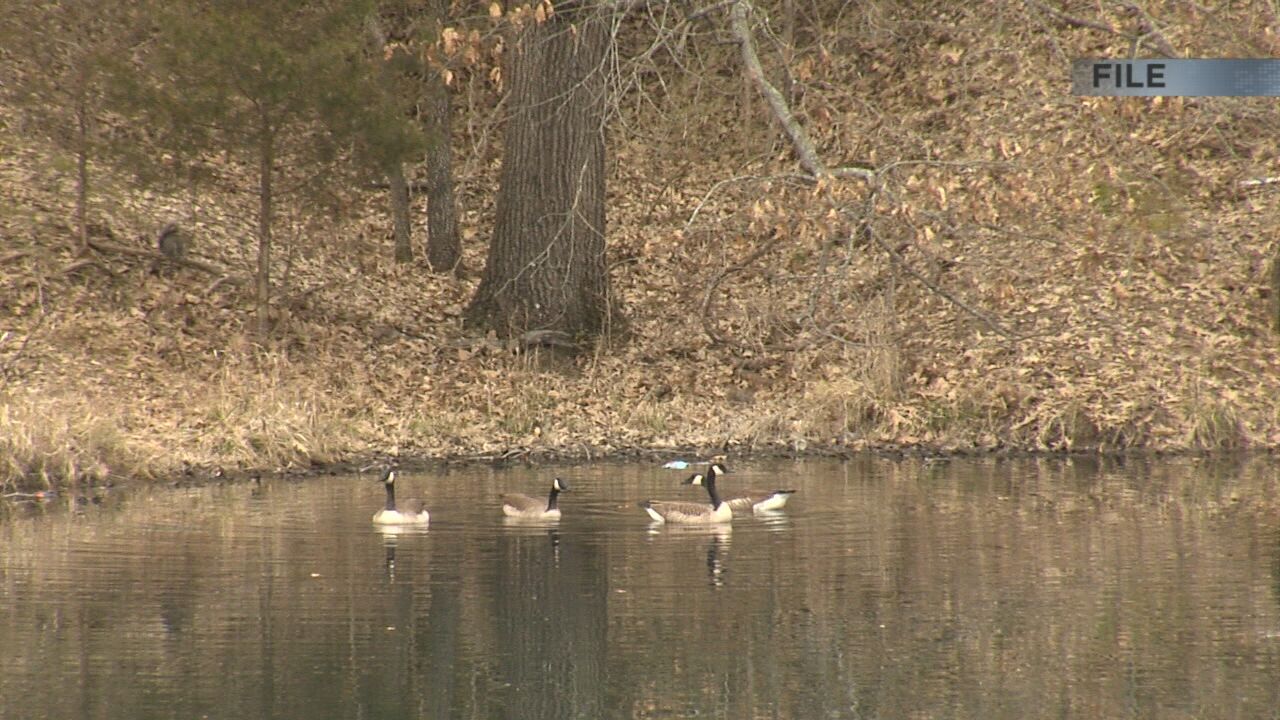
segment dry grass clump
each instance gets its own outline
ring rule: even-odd
[[[365,449],[369,426],[358,418],[352,407],[363,399],[357,385],[320,382],[316,379],[288,377],[288,364],[277,359],[256,372],[225,370],[205,400],[192,408],[190,426],[184,429],[203,453],[229,464],[283,467],[333,462],[347,454]]]
[[[31,397],[11,394],[0,399],[0,487],[9,492],[22,488],[49,488],[69,482],[101,482],[113,477],[147,476],[166,467],[161,446],[127,437],[123,428],[127,418],[103,414],[101,406],[84,397],[68,398]]]
[[[1245,448],[1249,443],[1248,431],[1237,408],[1226,400],[1215,398],[1198,398],[1190,404],[1187,422],[1188,431],[1187,444],[1198,449],[1211,450],[1235,450]]]
[[[842,440],[851,437],[863,437],[873,432],[885,420],[883,407],[873,389],[860,379],[845,377],[815,382],[806,390],[799,419],[794,430],[803,437]]]

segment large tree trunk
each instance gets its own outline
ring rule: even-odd
[[[441,74],[436,68],[428,67],[425,80],[426,122],[430,143],[426,157],[428,212],[427,222],[428,234],[426,253],[429,266],[436,271],[448,271],[460,276],[463,272],[457,214],[451,165],[451,112],[449,91]],[[447,18],[448,0],[430,0],[429,11],[437,22],[437,27],[443,27]]]
[[[467,313],[472,324],[489,327],[505,338],[535,330],[553,330],[574,338],[606,332],[611,310],[605,246],[605,152],[604,133],[606,53],[609,46],[608,21],[592,4],[559,5],[557,13],[542,24],[529,23],[521,32],[512,52],[510,114],[506,125],[503,162],[497,204],[495,229],[482,279]]]

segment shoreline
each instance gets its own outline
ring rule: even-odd
[[[621,464],[681,460],[688,462],[690,471],[717,455],[727,456],[729,463],[777,460],[830,460],[845,462],[868,458],[895,462],[918,461],[926,464],[965,460],[1019,461],[1024,460],[1088,460],[1125,462],[1156,459],[1230,459],[1236,461],[1275,457],[1280,447],[1216,450],[1193,448],[1131,448],[1119,450],[1048,450],[1007,447],[993,448],[948,448],[940,446],[893,446],[882,444],[857,448],[833,445],[797,450],[779,446],[736,450],[731,448],[701,449],[691,446],[679,448],[657,447],[594,448],[588,451],[554,448],[519,449],[501,453],[460,453],[447,456],[404,455],[393,459],[402,472],[438,472],[449,468],[487,466],[492,468],[554,466],[571,468],[595,464]],[[152,486],[187,487],[244,483],[273,476],[297,481],[327,476],[360,474],[386,461],[388,456],[375,454],[304,466],[228,468],[216,465],[190,467],[142,476],[110,476],[96,481],[83,478],[42,487],[31,483],[37,478],[27,478],[27,482],[0,495],[0,500],[19,502],[47,493],[56,495],[70,488],[97,489]]]

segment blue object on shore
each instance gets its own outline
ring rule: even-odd
[[[673,460],[664,464],[662,467],[666,469],[681,470],[687,469],[690,464],[683,460]]]

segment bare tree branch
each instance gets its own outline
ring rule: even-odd
[[[1165,56],[1173,58],[1179,55],[1176,50],[1156,27],[1154,21],[1146,11],[1136,3],[1128,2],[1123,2],[1119,5],[1126,10],[1138,20],[1138,28],[1141,35],[1136,39],[1140,41],[1147,38],[1152,38],[1156,48]]]
[[[42,302],[41,313],[20,344],[0,369],[0,390],[6,388],[10,379],[10,371],[25,353],[29,343],[40,331],[50,313],[44,310]],[[10,333],[5,333],[0,339],[0,346],[9,339]]]
[[[780,236],[775,232],[768,240],[737,264],[723,268],[714,276],[706,288],[700,310],[700,318],[704,333],[715,343],[745,347],[721,333],[712,324],[710,318],[711,306],[717,289],[724,279],[729,275],[743,270],[754,262],[770,252],[779,244]]]
[[[930,290],[979,320],[1001,336],[1011,340],[1019,339],[1017,335],[1003,327],[1000,323],[983,311],[970,305],[910,265],[898,250],[889,245],[875,230],[872,220],[877,192],[873,192],[868,197],[867,203],[868,209],[866,218],[860,220],[847,209],[841,211],[854,222],[862,225],[864,235],[884,251],[893,263]]]
[[[747,19],[748,12],[753,9],[747,0],[739,0],[730,8],[730,25],[732,34],[739,45],[746,72],[768,104],[773,114],[790,140],[803,168],[816,179],[825,176],[853,176],[869,181],[875,176],[871,170],[859,168],[841,168],[834,170],[828,169],[819,157],[816,149],[791,111],[785,98],[779,90],[771,84],[765,75]]]

